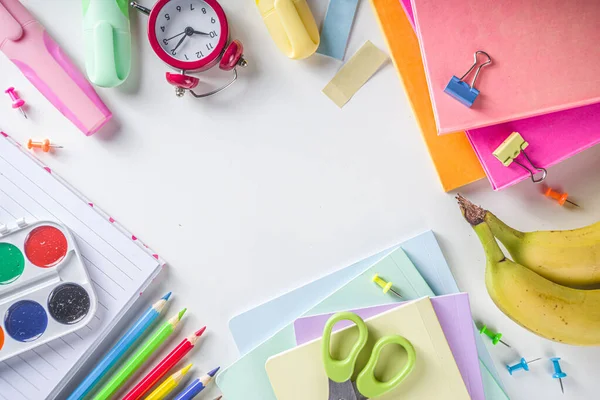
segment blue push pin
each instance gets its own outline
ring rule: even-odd
[[[564,394],[564,389],[562,381],[562,377],[563,378],[567,377],[567,374],[562,371],[559,362],[560,358],[556,357],[550,359],[550,360],[553,364],[555,372],[552,376],[555,379],[559,379],[560,384],[562,393]]]
[[[542,358],[538,358],[530,361],[527,361],[523,358],[521,358],[520,362],[512,366],[507,365],[507,368],[510,375],[513,375],[513,372],[522,369],[529,372],[529,368],[528,364],[532,363],[541,359]]]
[[[453,76],[443,91],[467,107],[471,107],[480,93],[474,86],[477,78],[482,68],[492,63],[491,57],[485,51],[476,51],[474,55],[474,63],[462,77],[460,78]],[[477,65],[477,58],[478,54],[482,54],[487,57],[487,61],[483,63],[477,68],[473,79],[470,85],[463,80]]]

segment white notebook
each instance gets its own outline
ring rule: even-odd
[[[79,247],[98,298],[98,311],[90,324],[78,331],[0,363],[0,400],[36,400],[55,397],[86,358],[103,340],[125,312],[130,307],[159,272],[164,263],[133,235],[125,230],[108,215],[78,193],[5,134],[0,131],[0,224],[12,225],[19,218],[25,217],[29,221],[44,219],[59,221],[70,228]]]

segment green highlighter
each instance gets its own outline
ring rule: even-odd
[[[136,352],[130,357],[93,398],[93,400],[110,400],[130,378],[167,339],[174,331],[187,309],[184,309],[176,315],[164,323],[150,338],[146,340]]]
[[[128,0],[82,0],[85,49],[85,62],[87,74],[91,82],[100,87],[117,87],[128,77],[131,66],[131,39],[128,4]]]

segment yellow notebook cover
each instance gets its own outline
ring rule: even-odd
[[[446,192],[460,187],[485,177],[485,173],[478,160],[464,132],[438,136],[418,40],[399,0],[371,0],[376,15],[387,42],[393,62],[399,74],[419,125],[423,136],[443,187]]]
[[[366,320],[369,332],[369,339],[356,364],[355,375],[359,373],[367,362],[374,343],[381,337],[392,334],[399,334],[411,342],[416,352],[415,366],[412,372],[399,386],[377,400],[437,400],[441,399],[466,400],[470,398],[429,298],[426,297]],[[266,362],[266,370],[276,396],[278,400],[327,400],[329,395],[328,379],[323,366],[321,351],[321,338],[272,357]],[[398,372],[406,361],[406,353],[398,346],[385,346],[381,355],[376,371],[379,380],[386,381]],[[333,358],[343,358],[357,340],[357,330],[355,326],[333,333],[331,345]]]

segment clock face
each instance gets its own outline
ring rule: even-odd
[[[154,50],[161,59],[177,69],[188,70],[206,69],[213,65],[222,52],[227,41],[228,31],[226,19],[222,9],[215,0],[159,0],[152,11],[150,18],[150,29],[154,31],[154,35],[149,34],[150,40]]]

